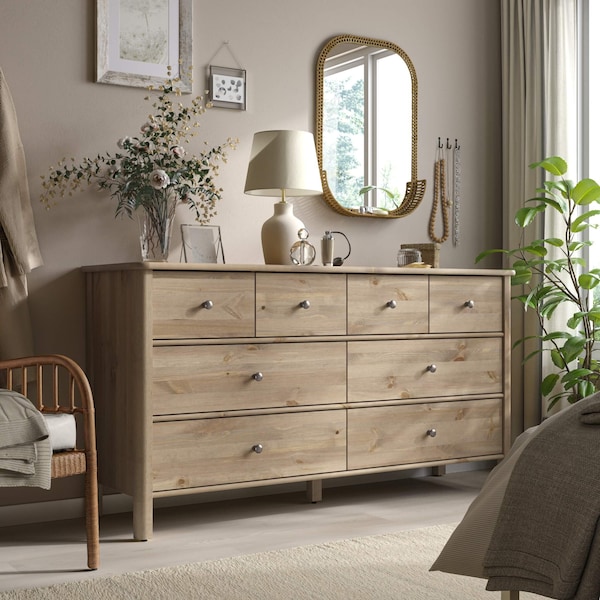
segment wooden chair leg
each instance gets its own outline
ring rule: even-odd
[[[87,563],[89,569],[94,570],[99,569],[99,517],[98,494],[98,488],[96,471],[95,456],[90,461],[93,465],[88,464],[85,479],[85,513],[87,544]]]

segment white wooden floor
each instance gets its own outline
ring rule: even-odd
[[[149,569],[348,538],[388,533],[438,524],[458,522],[481,487],[489,471],[467,471],[448,474],[442,477],[418,477],[324,489],[322,503],[308,504],[303,492],[297,492],[155,509],[154,539],[148,542],[133,542],[131,531],[131,513],[103,515],[100,526],[101,550],[101,568],[94,572],[86,571],[83,520],[79,519],[0,528],[0,590],[47,585],[83,578],[105,576],[128,571]]]

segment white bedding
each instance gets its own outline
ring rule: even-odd
[[[43,414],[49,434],[52,452],[74,449],[76,445],[76,424],[74,415],[70,414],[59,413],[57,414]]]

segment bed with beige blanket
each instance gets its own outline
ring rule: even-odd
[[[597,600],[600,596],[600,394],[595,394],[569,407],[519,436],[504,460],[491,472],[482,489],[430,569],[451,573],[487,579],[487,590],[512,590],[510,598],[518,598],[518,591],[527,591],[558,600]]]

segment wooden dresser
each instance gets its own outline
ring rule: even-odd
[[[510,272],[491,270],[419,269],[139,263],[86,267],[88,369],[96,401],[100,483],[133,497],[135,539],[151,538],[153,498],[294,481],[307,481],[310,500],[320,500],[322,479],[427,466],[439,468],[451,463],[502,458],[509,446]]]

